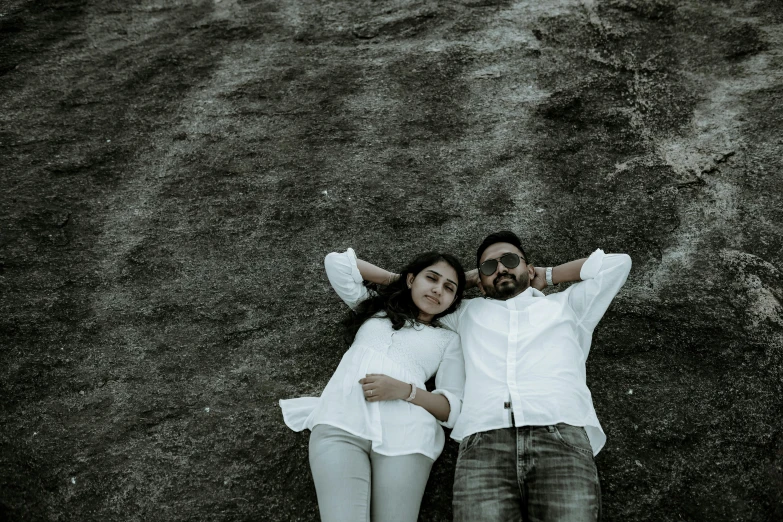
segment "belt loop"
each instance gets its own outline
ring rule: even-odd
[[[555,426],[551,425],[547,425],[549,426],[546,426],[548,432],[550,433],[554,433],[556,429]]]

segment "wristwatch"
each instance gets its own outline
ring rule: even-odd
[[[547,286],[554,286],[553,280],[552,279],[552,272],[553,268],[551,267],[547,267],[546,270],[546,278]]]

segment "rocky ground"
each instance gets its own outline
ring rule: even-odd
[[[453,250],[472,268],[475,247],[488,232],[509,227],[519,233],[537,265],[549,265],[584,256],[596,247],[633,256],[632,276],[596,331],[587,376],[609,442],[598,457],[606,521],[771,521],[783,519],[783,204],[783,4],[778,0],[433,0],[345,1],[289,0],[0,0],[0,519],[12,521],[318,520],[307,460],[307,433],[292,433],[282,422],[277,399],[320,393],[344,351],[338,324],[346,310],[328,286],[321,263],[325,253],[353,246],[364,259],[393,268],[419,250]],[[448,521],[456,446],[450,443],[433,471],[421,511],[422,521]]]

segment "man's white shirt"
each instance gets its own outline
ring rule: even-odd
[[[593,330],[626,280],[631,267],[631,258],[624,254],[606,254],[598,248],[587,260],[580,270],[581,281],[561,292],[545,295],[532,287],[507,301],[479,298],[464,301],[457,311],[440,319],[442,324],[460,334],[465,363],[466,378],[462,410],[451,435],[457,442],[474,433],[515,426],[536,426],[553,425],[561,422],[585,428],[595,455],[603,447],[606,437],[597,418],[586,382],[585,363],[590,349]]]

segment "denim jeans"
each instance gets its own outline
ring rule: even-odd
[[[492,430],[473,434],[463,439],[460,444],[455,476],[453,502],[455,522],[511,521],[538,522],[595,522],[599,518],[601,502],[600,487],[591,446],[584,428],[561,423],[553,426],[529,426]]]

